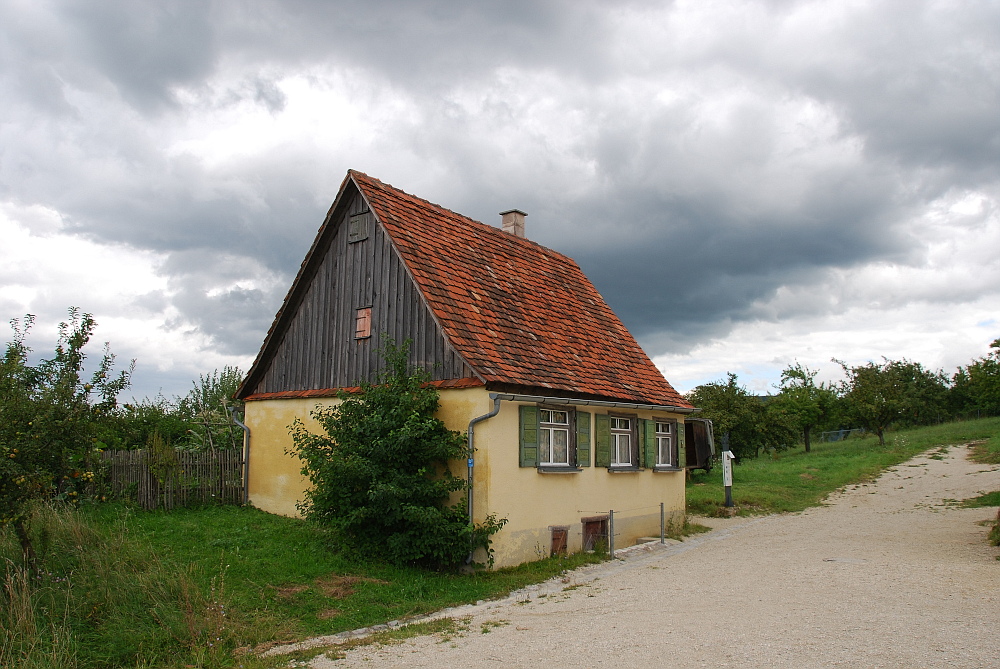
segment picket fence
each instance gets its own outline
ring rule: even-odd
[[[105,478],[113,496],[137,501],[143,508],[150,510],[160,508],[169,509],[198,504],[244,504],[244,460],[242,450],[218,450],[199,452],[172,450],[154,457],[146,449],[121,451],[104,451],[101,455]]]

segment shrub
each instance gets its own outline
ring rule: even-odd
[[[466,457],[464,435],[448,429],[435,415],[439,407],[439,391],[426,384],[430,377],[425,371],[407,368],[408,343],[398,347],[387,341],[383,353],[387,368],[378,375],[377,384],[363,383],[359,393],[339,393],[340,405],[318,408],[310,414],[319,422],[326,434],[313,434],[298,420],[290,427],[296,454],[305,464],[303,471],[313,484],[300,508],[307,517],[329,525],[356,543],[359,548],[384,555],[393,563],[445,567],[458,566],[478,546],[489,550],[489,538],[506,523],[491,516],[483,525],[471,525],[461,503],[448,503],[452,495],[467,489],[465,480],[451,473],[448,462]]]

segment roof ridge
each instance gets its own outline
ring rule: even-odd
[[[369,182],[383,190],[396,193],[416,202],[432,207],[440,212],[448,214],[465,223],[470,223],[488,230],[492,234],[505,235],[497,238],[513,240],[517,243],[527,243],[539,248],[545,252],[576,263],[573,258],[527,237],[521,237],[504,232],[501,228],[472,218],[421,197],[417,196],[358,170],[349,169],[348,173],[353,176],[362,177],[364,181]]]

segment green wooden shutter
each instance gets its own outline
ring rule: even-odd
[[[686,467],[686,446],[685,433],[686,431],[685,424],[678,422],[676,426],[676,435],[677,451],[678,455],[677,460],[677,467],[682,469]]]
[[[656,466],[657,462],[656,420],[643,420],[644,430],[644,441],[643,445],[645,453],[645,458],[646,466],[651,468]]]
[[[632,450],[634,455],[633,460],[639,468],[646,467],[646,450],[644,445],[645,441],[646,428],[644,419],[635,418],[635,428],[633,435],[635,442],[635,448]]]
[[[591,466],[591,414],[587,412],[576,411],[576,446],[577,466],[587,467]]]
[[[610,420],[607,414],[595,414],[595,466],[600,467],[610,467],[611,461],[611,443]]]
[[[521,405],[520,410],[519,459],[519,467],[536,467],[538,463],[538,434],[539,412],[538,408],[534,406],[527,406]]]

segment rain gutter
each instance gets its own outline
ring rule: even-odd
[[[496,401],[502,400],[507,401],[539,403],[559,405],[594,406],[612,408],[638,410],[660,411],[687,414],[698,412],[699,408],[623,402],[600,400],[588,400],[572,398],[563,398],[543,396],[511,394],[491,393],[490,397]]]
[[[468,426],[468,438],[467,461],[468,480],[467,491],[467,510],[470,527],[474,527],[473,504],[473,485],[474,463],[474,429],[476,424],[496,416],[499,412],[501,399],[491,393],[491,399],[493,399],[493,409],[488,413],[472,419]],[[472,562],[473,554],[471,551],[466,561],[467,565]]]

